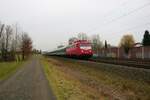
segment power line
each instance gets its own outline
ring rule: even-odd
[[[121,7],[116,7],[118,8],[115,8],[110,11],[103,16],[104,17],[106,17],[112,13],[116,10],[119,10],[117,9]],[[130,1],[132,0],[128,0],[124,2],[119,5],[119,6],[123,6],[127,5],[129,1]]]
[[[134,13],[150,5],[150,1],[149,3],[147,3],[131,11],[127,13],[122,15],[123,16],[119,16],[118,18],[113,19],[110,21],[104,24],[102,27],[105,27],[103,26],[114,22],[125,17]],[[89,32],[90,32],[97,29],[97,28],[92,29],[94,30],[88,31]]]
[[[129,28],[116,32],[114,33],[119,33],[123,32],[127,30],[131,30],[136,29],[143,26],[148,25],[150,25],[150,22],[147,22],[147,23],[140,25],[139,25]]]
[[[148,22],[146,23],[141,25],[137,25],[131,28],[124,29],[120,31],[116,32],[119,33],[121,33],[123,31],[130,30],[134,28],[137,28],[141,26],[149,25],[150,23],[150,22]],[[148,15],[144,16],[144,18],[147,17],[149,17],[150,15],[149,13]]]
[[[130,1],[132,0],[128,0],[120,4],[119,7],[113,9],[107,13],[103,15],[104,18],[110,15],[114,12],[119,8],[120,8],[120,6],[122,6],[127,5],[129,1]],[[95,24],[94,26],[97,25],[99,24]],[[88,26],[90,26],[89,24]],[[94,25],[90,25],[92,26]]]

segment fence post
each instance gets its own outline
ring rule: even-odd
[[[119,50],[120,48],[118,46],[118,60],[120,55]]]
[[[144,59],[144,46],[142,46],[142,59]]]

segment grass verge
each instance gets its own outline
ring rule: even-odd
[[[64,59],[52,58],[46,59],[48,58],[45,58],[41,61],[44,65],[45,72],[50,84],[53,88],[53,90],[57,96],[58,100],[149,100],[150,96],[150,94],[149,96],[150,91],[149,74],[150,74],[148,71],[147,73],[141,70],[137,70],[125,69],[121,67],[117,67],[105,64],[102,64],[94,65],[73,60]]]
[[[52,88],[52,89],[58,100],[99,100],[99,93],[98,93],[91,88],[86,85],[83,84],[77,79],[73,76],[69,75],[61,70],[59,70],[58,66],[53,65],[52,63],[48,62],[48,59],[44,59],[43,61],[42,59],[43,66],[44,64],[44,69],[47,77],[49,81],[49,83]],[[103,98],[103,96],[100,97]]]
[[[18,68],[24,63],[22,62],[0,62],[0,80],[3,80],[8,78],[9,77],[14,73],[15,73]]]

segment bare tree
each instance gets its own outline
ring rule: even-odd
[[[3,58],[5,61],[8,60],[9,53],[10,51],[10,47],[11,39],[13,37],[11,37],[13,33],[12,27],[9,25],[8,24],[5,28],[5,31],[2,35],[2,51],[1,49]],[[9,51],[9,52],[8,52],[8,51]]]
[[[2,48],[2,37],[4,30],[5,25],[0,23],[0,51]]]
[[[7,25],[5,29],[6,31],[6,53],[9,49],[9,45],[11,40],[12,33],[13,35],[13,30],[11,26],[9,25]]]
[[[0,59],[5,61],[8,60],[15,60],[16,56],[20,59],[20,55],[22,51],[23,59],[25,58],[26,55],[26,57],[31,53],[32,49],[32,41],[30,37],[29,37],[27,33],[23,33],[23,34],[18,30],[20,29],[17,24],[14,26],[9,25],[5,25],[0,23]]]
[[[88,37],[86,33],[79,33],[78,35],[78,39],[81,40],[88,40]]]
[[[4,35],[4,31],[5,25],[0,23],[0,58],[3,59],[4,55],[5,44]]]
[[[21,29],[19,28],[18,24],[15,24],[13,28],[15,29],[13,29],[14,31],[14,48],[16,52],[18,48],[19,50],[20,46],[20,37],[21,37],[19,33],[22,33],[18,31]]]
[[[4,24],[0,24],[0,38],[1,38],[5,25]]]
[[[92,36],[92,41],[91,39],[92,43],[92,48],[97,55],[99,51],[102,47],[103,45],[103,44],[100,39],[100,36],[97,34]]]
[[[24,61],[25,57],[27,57],[31,54],[32,50],[32,41],[30,37],[29,37],[27,33],[23,33],[22,36],[22,44],[21,48],[22,52],[22,58]]]
[[[9,25],[6,26],[6,28],[4,24],[1,24],[0,27],[0,45],[1,53],[0,51],[1,55],[1,58],[4,60],[8,60],[8,51],[10,50],[11,40],[12,37],[11,37],[13,33],[13,30],[11,26]]]

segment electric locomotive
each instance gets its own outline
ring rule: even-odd
[[[75,40],[77,41],[73,41],[73,43],[66,48],[66,55],[70,57],[75,57],[84,58],[88,58],[92,56],[93,54],[91,44],[89,41],[85,40]]]

